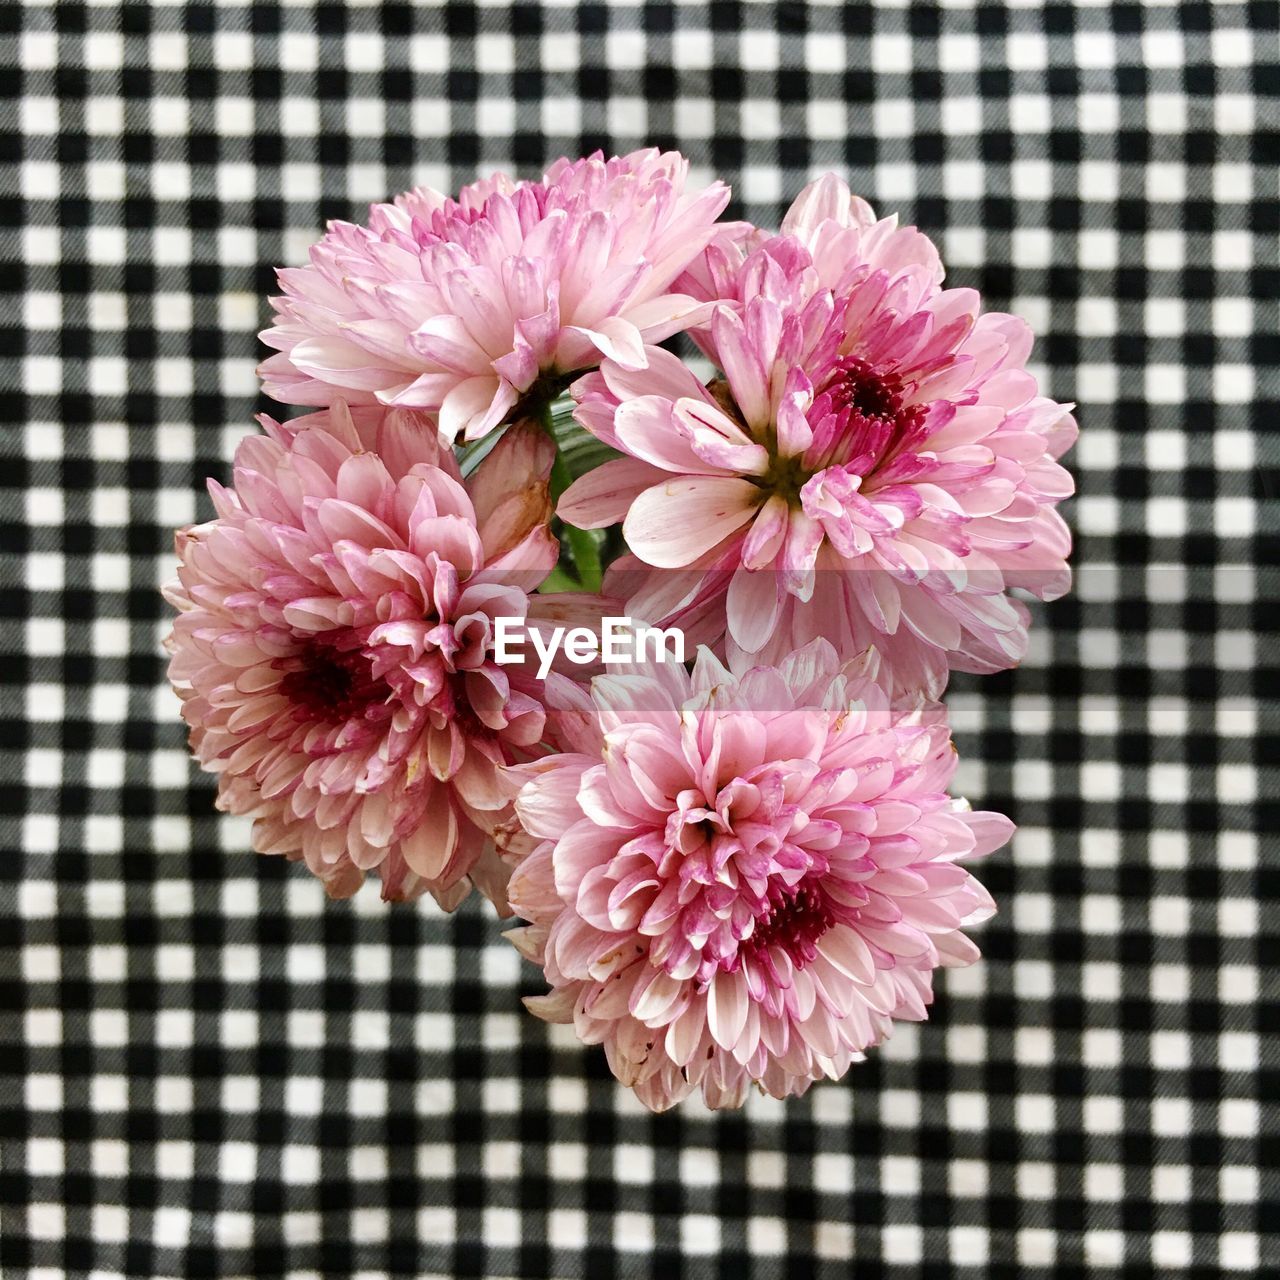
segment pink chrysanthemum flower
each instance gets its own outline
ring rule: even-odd
[[[890,1031],[893,1018],[924,1019],[936,966],[971,964],[979,952],[959,929],[992,912],[990,896],[955,860],[989,852],[1009,838],[1013,824],[995,813],[975,813],[945,793],[957,762],[938,703],[893,704],[875,680],[875,651],[842,668],[831,645],[817,640],[779,665],[734,675],[703,649],[690,675],[674,663],[596,679],[589,694],[577,686],[576,750],[515,770],[528,778],[516,801],[517,816],[535,845],[511,876],[511,905],[529,924],[508,934],[523,954],[544,968],[552,992],[526,1001],[541,1018],[572,1023],[585,1043],[603,1043],[613,1073],[655,1111],[666,1108],[697,1088],[712,1107],[739,1106],[752,1083],[776,1098],[801,1093],[817,1078],[836,1078]]]
[[[941,285],[944,273],[938,251],[929,238],[913,226],[899,227],[897,214],[878,219],[868,202],[851,194],[848,185],[830,173],[810,184],[798,195],[782,221],[781,234],[797,239],[807,252],[816,286],[838,293],[847,288],[859,272],[884,270],[891,279],[909,269],[934,286]],[[738,224],[727,224],[714,235],[705,252],[694,259],[675,287],[701,300],[745,305],[758,292],[760,281],[754,272],[743,271],[746,260],[775,237],[755,227],[744,233]],[[711,359],[716,359],[716,348],[708,330],[695,327],[690,331]]]
[[[219,776],[219,808],[255,818],[252,843],[259,852],[303,859],[334,897],[348,896],[376,868],[387,899],[407,899],[427,891],[451,908],[474,882],[503,909],[506,873],[485,834],[508,814],[510,793],[499,772],[541,741],[546,716],[535,685],[516,667],[497,667],[491,657],[491,622],[498,614],[523,619],[531,608],[528,594],[554,566],[559,546],[548,531],[552,443],[537,427],[512,427],[466,486],[427,414],[337,403],[332,409],[283,424],[262,418],[267,435],[245,437],[236,453],[233,490],[209,481],[217,518],[177,533],[178,579],[165,593],[180,611],[169,639],[170,673],[199,763]]]
[[[1019,587],[1047,600],[1068,589],[1069,531],[1054,507],[1073,491],[1070,475],[1056,462],[1077,435],[1069,408],[1042,397],[1024,366],[1033,339],[1027,325],[1011,314],[981,313],[974,289],[940,290],[936,253],[919,232],[872,220],[866,206],[831,177],[805,191],[777,236],[749,252],[717,243],[706,255],[699,288],[717,287],[725,299],[700,339],[724,374],[705,388],[676,358],[651,350],[648,368],[637,373],[609,361],[574,387],[583,426],[629,456],[584,475],[563,497],[558,512],[577,526],[597,527],[623,520],[626,540],[640,563],[670,572],[649,575],[630,603],[633,615],[665,620],[727,621],[730,648],[770,659],[821,634],[849,653],[876,644],[895,687],[940,691],[949,668],[987,673],[1016,664],[1026,650],[1027,610],[1006,591]]]
[[[603,354],[629,369],[644,367],[646,342],[658,342],[706,314],[698,300],[672,291],[672,283],[708,244],[730,193],[719,181],[698,192],[686,191],[689,163],[678,154],[650,149],[606,160],[599,153],[577,162],[557,161],[539,182],[515,182],[501,174],[463,189],[456,201],[423,187],[371,208],[368,227],[335,221],[311,253],[310,266],[278,272],[284,294],[272,300],[278,318],[261,338],[279,352],[260,366],[267,393],[287,403],[325,405],[338,396],[354,403],[377,401],[431,411],[447,437],[477,438],[507,420],[525,397],[548,401],[572,373],[597,366]]]

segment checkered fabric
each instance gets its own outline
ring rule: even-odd
[[[1274,1274],[1280,1259],[1277,972],[1276,654],[1263,617],[1276,600],[1273,486],[1280,363],[1280,6],[1268,3],[544,3],[200,3],[10,0],[0,6],[3,113],[3,667],[0,899],[0,1268],[5,1277],[764,1277]],[[982,932],[983,963],[944,974],[930,1023],[905,1026],[842,1083],[716,1116],[692,1102],[653,1118],[610,1079],[601,1054],[523,1014],[518,997],[542,988],[477,902],[448,919],[431,904],[387,908],[373,891],[335,905],[301,868],[249,854],[246,824],[214,815],[212,781],[192,768],[160,652],[173,527],[209,514],[203,486],[251,423],[272,265],[300,261],[324,224],[419,181],[450,189],[496,166],[531,174],[559,154],[673,145],[734,185],[737,211],[771,224],[810,174],[829,168],[938,239],[952,279],[1032,322],[1049,392],[1079,403],[1077,593],[1039,611],[1030,658],[1005,677],[956,679],[950,698],[968,794],[1020,822],[1015,842],[982,869],[1002,911]]]

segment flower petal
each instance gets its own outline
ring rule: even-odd
[[[684,567],[742,527],[751,517],[761,499],[761,489],[742,479],[719,476],[690,476],[655,485],[641,493],[632,504],[624,524],[624,534],[633,552],[648,564],[664,568]]]
[[[636,458],[620,458],[605,462],[574,481],[562,494],[556,508],[556,514],[563,520],[579,528],[589,529],[602,528],[622,522],[634,500],[644,490],[665,479],[665,472],[650,463]]]

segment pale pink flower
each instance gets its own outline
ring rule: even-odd
[[[899,227],[897,214],[878,219],[867,201],[852,195],[844,182],[830,173],[809,184],[796,198],[782,221],[781,233],[798,241],[808,253],[814,284],[839,294],[867,269],[886,271],[891,277],[911,268],[936,287],[945,275],[937,249],[926,235],[913,226]],[[706,249],[677,281],[676,288],[701,300],[745,305],[756,293],[761,283],[755,272],[743,271],[747,259],[775,237],[755,227],[744,233],[740,224],[722,224]],[[716,352],[708,331],[696,328],[691,331],[713,360]]]
[[[607,362],[575,385],[579,421],[627,456],[588,473],[564,494],[558,512],[576,526],[599,527],[620,521],[637,561],[661,570],[630,589],[632,612],[654,622],[698,618],[704,629],[727,617],[729,646],[768,660],[820,634],[845,653],[880,647],[892,686],[940,692],[949,668],[987,672],[1015,665],[1026,651],[1028,610],[1006,593],[1016,587],[1048,600],[1068,589],[1069,531],[1054,507],[1073,491],[1070,475],[1056,462],[1077,435],[1068,407],[1043,398],[1024,366],[1033,339],[1025,322],[1009,314],[981,313],[974,289],[940,289],[936,253],[920,233],[878,222],[832,178],[804,192],[779,235],[748,251],[717,242],[703,276],[725,295],[702,339],[724,375],[705,388],[676,358],[655,350],[642,372]]]
[[[556,563],[558,546],[548,529],[552,443],[536,426],[513,426],[466,485],[428,414],[336,402],[332,410],[284,423],[261,419],[268,435],[245,437],[236,452],[233,489],[210,482],[217,518],[177,533],[179,571],[165,595],[180,611],[168,641],[171,682],[182,700],[193,750],[202,766],[219,775],[219,808],[252,817],[255,849],[304,860],[334,896],[347,896],[376,868],[388,899],[406,899],[427,891],[452,908],[474,882],[503,909],[506,873],[485,834],[508,817],[510,792],[499,771],[530,754],[543,737],[545,715],[537,685],[520,667],[496,666],[490,649],[493,617],[525,618],[531,591]]]
[[[463,189],[456,200],[424,187],[371,207],[368,227],[335,221],[312,251],[310,265],[277,273],[284,295],[271,300],[278,317],[261,338],[279,352],[260,366],[267,394],[294,404],[326,405],[335,398],[422,408],[436,414],[445,436],[477,438],[535,402],[549,401],[573,373],[597,366],[603,354],[631,369],[644,367],[646,342],[660,341],[706,314],[699,301],[672,290],[672,283],[709,242],[730,193],[719,181],[697,192],[686,190],[689,163],[678,154],[650,149],[606,160],[600,153],[573,163],[561,159],[537,182],[514,182],[502,173]]]
[[[543,1019],[571,1023],[585,1043],[603,1043],[613,1074],[656,1111],[699,1089],[710,1107],[738,1106],[752,1083],[775,1098],[801,1093],[817,1078],[836,1078],[891,1031],[893,1019],[924,1019],[936,966],[970,964],[979,953],[960,928],[992,913],[990,896],[955,860],[989,852],[1007,841],[1013,825],[1001,815],[973,812],[946,794],[957,761],[938,703],[893,703],[875,680],[875,651],[842,668],[831,645],[818,640],[780,663],[735,675],[703,648],[690,675],[676,663],[595,679],[589,695],[579,685],[575,751],[515,769],[528,779],[516,801],[517,816],[534,846],[512,873],[511,905],[529,925],[507,934],[526,957],[544,968],[551,992],[525,1001]]]

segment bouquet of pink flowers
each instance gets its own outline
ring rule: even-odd
[[[974,289],[943,289],[940,256],[926,235],[876,214],[832,174],[804,189],[775,233],[719,219],[730,197],[723,183],[693,190],[681,155],[652,151],[555,163],[537,182],[493,176],[450,198],[422,187],[371,209],[367,226],[333,222],[304,267],[281,270],[262,378],[271,397],[313,409],[242,439],[230,488],[209,482],[216,517],[178,532],[170,672],[200,765],[218,775],[218,807],[252,817],[255,849],[303,861],[335,898],[351,895],[373,871],[393,902],[429,893],[452,909],[474,888],[522,924],[506,935],[544,973],[550,990],[525,1004],[605,1049],[613,1073],[656,1111],[699,1089],[710,1107],[740,1106],[750,1085],[780,1098],[842,1074],[901,1019],[924,1019],[937,966],[972,964],[979,952],[962,930],[992,914],[991,897],[960,863],[1004,845],[1014,826],[947,793],[956,763],[941,699],[950,670],[993,672],[1016,665],[1027,649],[1028,595],[1045,601],[1068,589],[1070,533],[1055,508],[1073,487],[1059,460],[1077,435],[1070,409],[1040,395],[1025,366],[1033,335],[1018,317],[982,311]]]

